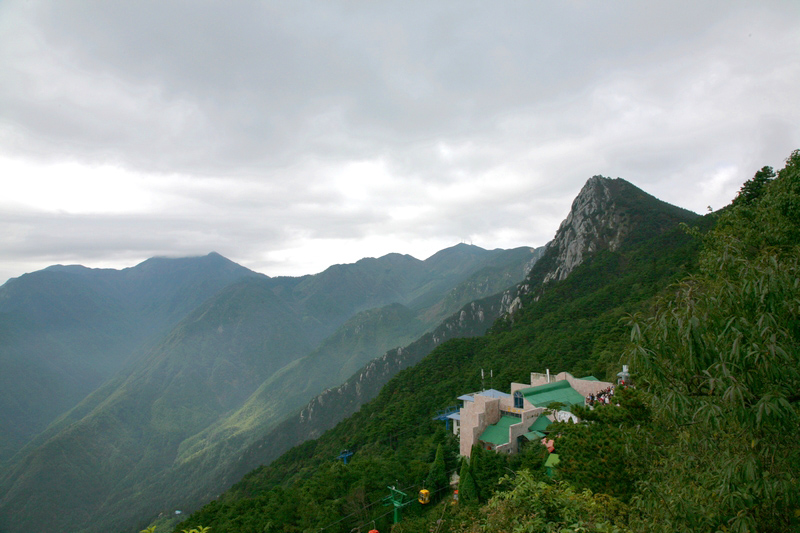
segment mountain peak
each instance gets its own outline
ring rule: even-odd
[[[587,255],[603,249],[614,251],[631,237],[652,235],[676,226],[680,222],[697,218],[696,214],[661,201],[621,178],[611,179],[598,174],[589,179],[573,202],[570,212],[559,228],[553,240],[548,245],[548,249],[556,256],[553,269],[545,274],[542,282],[565,279],[574,268],[581,264]]]
[[[423,261],[427,263],[435,263],[442,260],[444,258],[448,258],[456,256],[461,256],[472,255],[476,256],[485,255],[488,251],[476,245],[468,244],[462,242],[444,249],[438,251]]]
[[[176,274],[188,271],[206,271],[210,274],[223,272],[263,276],[254,272],[215,252],[200,256],[187,256],[179,257],[157,256],[149,258],[135,266],[122,270],[129,275],[155,275]]]

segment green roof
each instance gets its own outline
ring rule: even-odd
[[[532,441],[539,441],[546,436],[545,435],[545,434],[541,432],[536,430],[533,430],[528,432],[523,435],[527,440]]]
[[[546,431],[549,426],[552,422],[545,416],[539,416],[528,428],[529,431],[535,431],[542,432]]]
[[[567,410],[574,405],[584,405],[585,399],[583,396],[572,388],[568,381],[563,380],[558,381],[534,387],[525,388],[520,390],[523,396],[532,404],[537,407],[547,407],[550,403],[558,402],[565,405],[564,409]]]
[[[509,428],[510,426],[521,422],[520,418],[504,415],[500,419],[497,423],[486,428],[479,438],[481,440],[496,445],[501,445],[509,442]]]
[[[599,379],[591,375],[580,379],[587,381],[596,381],[594,382],[600,381]]]

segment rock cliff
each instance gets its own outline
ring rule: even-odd
[[[521,306],[520,297],[535,290],[540,290],[549,282],[563,280],[589,256],[602,250],[616,251],[624,244],[641,239],[647,239],[675,227],[679,224],[696,219],[699,215],[659,200],[621,178],[612,179],[597,175],[589,179],[573,202],[570,212],[561,224],[552,241],[548,243],[542,259],[532,269],[526,281],[521,284],[509,307],[512,312]]]
[[[565,279],[576,266],[580,265],[586,255],[603,248],[615,251],[630,231],[631,227],[624,211],[617,208],[616,199],[611,187],[612,181],[601,176],[595,176],[589,179],[573,202],[570,213],[560,226],[553,240],[548,244],[548,248],[557,251],[557,265],[555,269],[547,273],[543,282]]]

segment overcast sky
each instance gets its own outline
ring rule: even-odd
[[[247,267],[273,276],[316,273],[331,265],[399,251],[423,259],[438,250],[465,241],[487,248],[543,245],[550,240],[586,180],[596,174],[625,179],[663,200],[700,213],[727,205],[744,181],[765,164],[780,168],[793,149],[800,148],[800,10],[799,1],[506,1],[291,2],[167,0],[135,1],[2,0],[0,12],[0,282],[55,263],[121,268],[157,255],[180,256],[218,252]]]

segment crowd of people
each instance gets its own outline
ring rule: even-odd
[[[613,385],[609,387],[596,393],[591,394],[586,397],[586,406],[592,406],[596,404],[610,404],[612,397],[614,393],[614,387]]]

